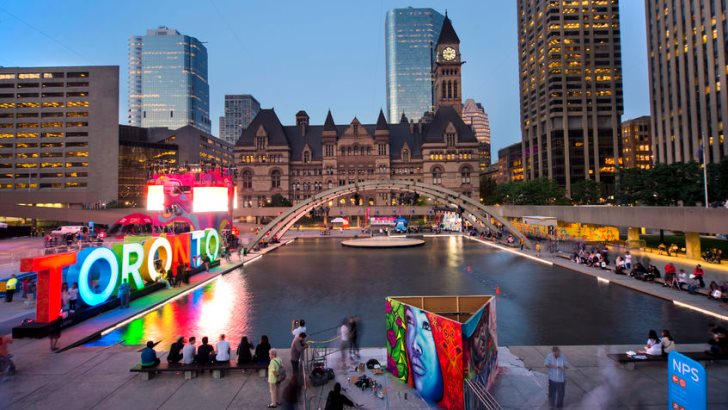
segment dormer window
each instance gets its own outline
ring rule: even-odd
[[[410,158],[410,153],[409,149],[405,148],[402,151],[402,160],[405,162],[409,162]]]
[[[257,136],[256,139],[256,149],[259,150],[265,150],[266,148],[267,142],[267,138],[264,136]]]
[[[303,151],[303,162],[306,163],[310,163],[311,161],[311,153],[308,149]]]
[[[456,142],[456,133],[452,132],[446,132],[446,145],[449,146],[455,146]]]

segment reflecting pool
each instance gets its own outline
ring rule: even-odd
[[[162,341],[161,347],[167,347],[179,335],[209,336],[212,343],[224,332],[235,347],[244,334],[256,344],[261,334],[267,334],[275,347],[287,347],[290,343],[291,320],[305,318],[311,339],[323,340],[333,337],[343,318],[355,314],[362,318],[362,346],[385,346],[384,303],[385,296],[495,294],[496,288],[501,290],[496,303],[499,345],[644,344],[649,329],[670,329],[678,344],[702,342],[708,338],[707,325],[715,320],[698,313],[675,306],[669,302],[615,285],[599,284],[595,278],[561,268],[548,266],[460,237],[427,238],[427,244],[417,248],[368,250],[342,247],[339,239],[310,239],[298,240],[271,253],[246,266],[244,271],[237,270],[128,324],[93,343],[106,345],[120,342],[138,346],[149,340]]]

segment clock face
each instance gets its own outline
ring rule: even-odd
[[[450,61],[454,60],[456,57],[456,50],[450,47],[448,47],[443,50],[442,55],[445,60]]]

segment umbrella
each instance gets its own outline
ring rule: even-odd
[[[341,223],[345,224],[349,222],[345,219],[340,217],[337,217],[330,222],[335,223]]]

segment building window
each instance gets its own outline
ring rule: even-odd
[[[266,137],[264,136],[260,136],[256,137],[256,146],[257,150],[265,150],[266,148]]]
[[[406,148],[402,150],[402,160],[405,162],[409,162],[410,158],[410,153],[408,149]]]
[[[432,180],[434,185],[441,185],[442,183],[442,176],[443,170],[439,167],[435,167],[432,171]]]
[[[470,184],[471,182],[471,170],[469,167],[466,167],[462,168],[461,173],[462,184]]]
[[[307,150],[306,149],[303,153],[303,162],[305,163],[309,163],[311,160],[311,152]]]
[[[243,172],[242,177],[243,189],[252,189],[252,172],[249,170],[247,170]]]
[[[454,146],[456,142],[456,134],[451,132],[447,132],[446,135],[446,142],[447,146]]]
[[[386,145],[384,144],[379,144],[378,147],[379,155],[381,156],[386,155]]]
[[[272,171],[271,176],[272,188],[280,188],[281,184],[281,173],[279,170],[276,170]]]

